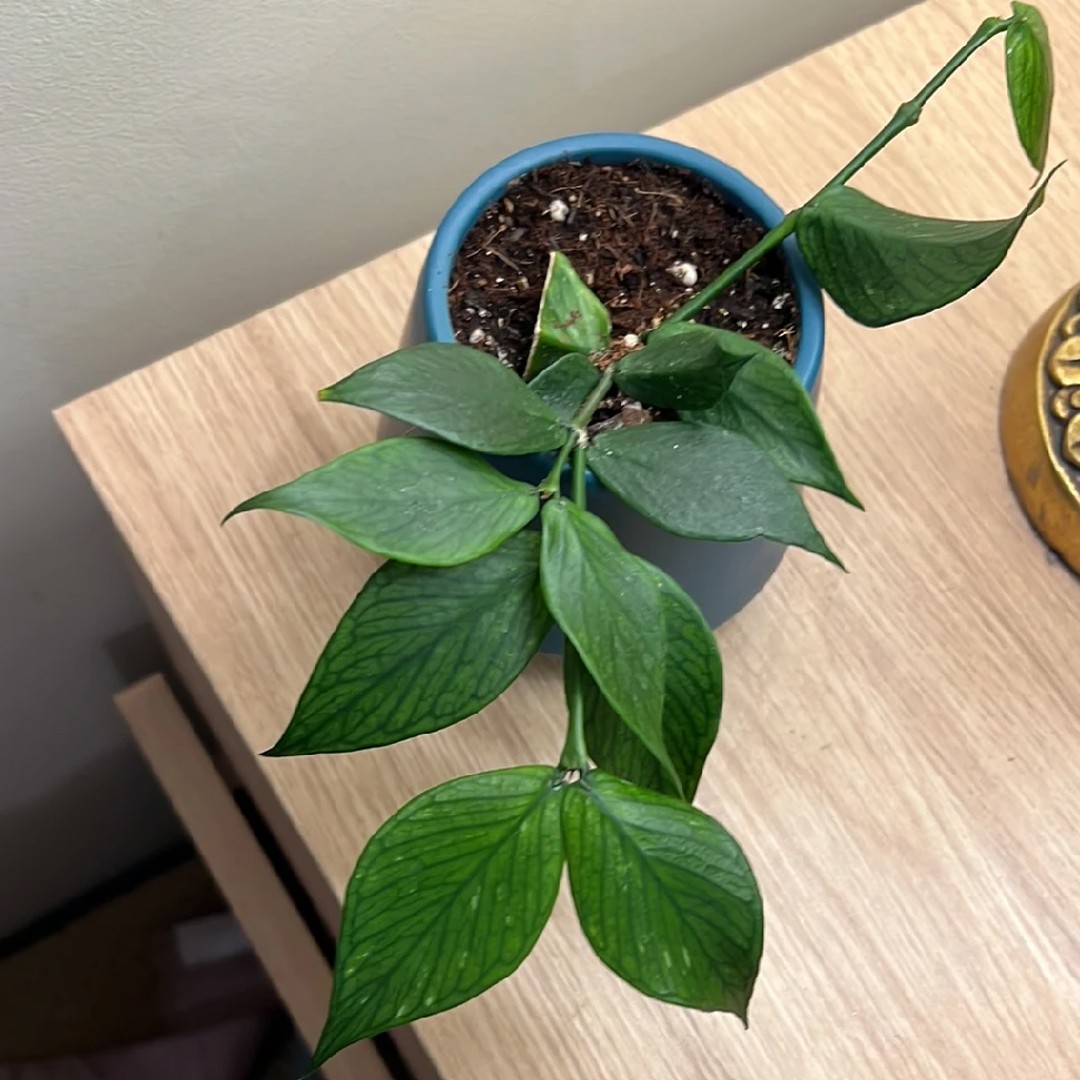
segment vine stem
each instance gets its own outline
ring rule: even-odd
[[[902,104],[882,130],[807,202],[807,206],[828,190],[846,183],[889,143],[905,130],[918,122],[925,104],[966,61],[971,55],[994,37],[1006,31],[1016,16],[1004,18],[992,17],[985,20],[969,39],[911,100]],[[668,318],[669,323],[690,320],[794,232],[803,207],[787,214],[779,225],[772,229],[753,247]]]
[[[806,205],[810,204],[828,190],[844,184],[902,132],[918,122],[925,104],[972,54],[994,37],[1006,31],[1016,17],[986,19],[971,37],[911,100],[902,104],[882,130],[831,179]],[[569,433],[539,491],[549,496],[560,493],[563,468],[572,455],[572,499],[579,508],[586,509],[587,499],[585,441],[584,435],[592,415],[611,387],[614,376],[614,364],[603,373],[597,385],[573,418]],[[804,207],[789,213],[755,245],[666,320],[676,322],[691,319],[786,239],[794,233]],[[560,769],[582,771],[589,767],[584,731],[584,701],[581,683],[581,660],[572,643],[566,639],[564,647],[564,684],[569,715],[567,734],[559,765]]]
[[[581,446],[583,435],[594,412],[609,392],[614,380],[614,364],[601,374],[600,381],[572,419],[568,436],[558,453],[548,475],[537,489],[543,494],[552,495],[560,493],[562,472],[572,452]],[[586,504],[582,500],[579,504],[584,509]]]
[[[582,772],[587,770],[589,766],[587,750],[584,734],[584,699],[581,684],[581,661],[573,646],[567,641],[564,651],[564,684],[569,715],[567,733],[559,764],[560,769]]]
[[[714,280],[668,318],[668,323],[690,320],[747,271],[757,264],[766,254],[780,245],[795,229],[800,211],[796,210],[786,215],[782,222],[768,233],[754,246],[728,267]]]
[[[586,456],[584,447],[579,444],[574,450],[572,466],[572,498],[575,504],[582,509],[586,509],[587,505],[586,476]]]
[[[581,682],[581,661],[572,643],[564,639],[564,686],[569,715],[567,733],[559,764],[560,769],[583,771],[588,768],[588,756],[584,733],[584,700]],[[573,450],[572,477],[572,497],[575,504],[583,510],[587,504],[586,469],[585,447],[579,444]]]

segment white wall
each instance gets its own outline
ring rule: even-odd
[[[457,190],[487,163],[530,142],[575,130],[645,127],[902,6],[903,0],[682,0],[515,0],[3,0],[0,11],[0,935],[165,841],[175,829],[108,705],[115,679],[101,643],[141,619],[106,523],[49,419],[50,408],[428,229]]]

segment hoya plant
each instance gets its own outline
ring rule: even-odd
[[[838,562],[805,509],[799,486],[816,487],[855,504],[805,390],[785,360],[748,338],[693,322],[694,316],[791,234],[823,288],[850,317],[877,327],[941,308],[979,284],[999,265],[1026,218],[1041,204],[1048,174],[1014,219],[972,222],[926,218],[885,206],[848,186],[855,173],[903,130],[916,123],[926,102],[981,45],[1004,34],[1008,95],[1021,144],[1037,173],[1045,170],[1052,91],[1051,57],[1045,23],[1035,8],[1016,2],[1009,17],[987,19],[956,54],[829,183],[641,341],[612,340],[609,313],[562,255],[553,253],[525,380],[488,354],[461,345],[428,343],[368,363],[321,394],[322,399],[377,410],[426,434],[375,441],[242,504],[234,512],[266,508],[310,518],[387,561],[365,584],[327,643],[273,756],[352,752],[390,744],[454,725],[483,709],[516,680],[555,624],[562,633],[567,726],[560,759],[453,779],[416,797],[380,827],[362,852],[346,893],[328,1021],[314,1055],[318,1064],[353,1042],[463,1003],[511,974],[529,954],[553,909],[565,865],[580,925],[599,959],[645,995],[693,1009],[731,1012],[745,1021],[763,950],[763,909],[755,877],[741,848],[718,821],[692,805],[704,763],[717,735],[722,699],[721,661],[711,628],[676,581],[628,551],[589,507],[590,476],[653,522],[678,536],[733,542],[765,536]],[[590,418],[614,387],[659,412],[655,423],[590,434]],[[488,459],[548,453],[547,474],[534,484],[510,479]]]

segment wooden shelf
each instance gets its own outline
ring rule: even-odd
[[[792,552],[760,598],[719,633],[728,681],[723,728],[698,799],[742,840],[760,877],[767,905],[767,950],[747,1033],[732,1019],[677,1010],[636,996],[590,956],[564,897],[535,952],[515,976],[460,1010],[416,1024],[415,1033],[445,1080],[503,1080],[569,1074],[587,1080],[932,1080],[1080,1077],[1080,954],[1073,928],[1080,889],[1080,728],[1073,685],[1080,639],[1080,586],[1033,537],[1007,485],[997,442],[997,396],[1009,355],[1044,309],[1080,276],[1080,170],[1064,169],[997,276],[948,311],[872,333],[829,310],[822,415],[865,514],[816,496],[810,509],[851,573]],[[511,691],[477,717],[441,734],[366,754],[285,761],[256,758],[281,733],[316,655],[376,561],[307,523],[279,515],[247,515],[222,530],[217,522],[239,501],[371,438],[375,419],[364,411],[317,404],[315,390],[398,345],[426,242],[420,240],[66,406],[58,420],[129,549],[199,704],[329,921],[366,837],[414,793],[457,774],[557,757],[565,717],[555,665],[540,659]],[[977,0],[941,0],[923,5],[668,123],[658,133],[710,151],[751,175],[785,205],[795,205],[822,184],[953,51],[988,12]],[[1032,180],[1008,117],[999,49],[988,48],[858,182],[871,195],[911,210],[963,217],[1005,217],[1020,208]],[[1080,158],[1080,72],[1066,60],[1080,48],[1080,24],[1070,0],[1044,2],[1059,60],[1054,157]]]

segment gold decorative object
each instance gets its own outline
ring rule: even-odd
[[[1003,388],[1000,417],[1002,443],[1010,481],[1030,521],[1046,542],[1074,571],[1080,572],[1080,286],[1071,290],[1032,329],[1010,363]]]

